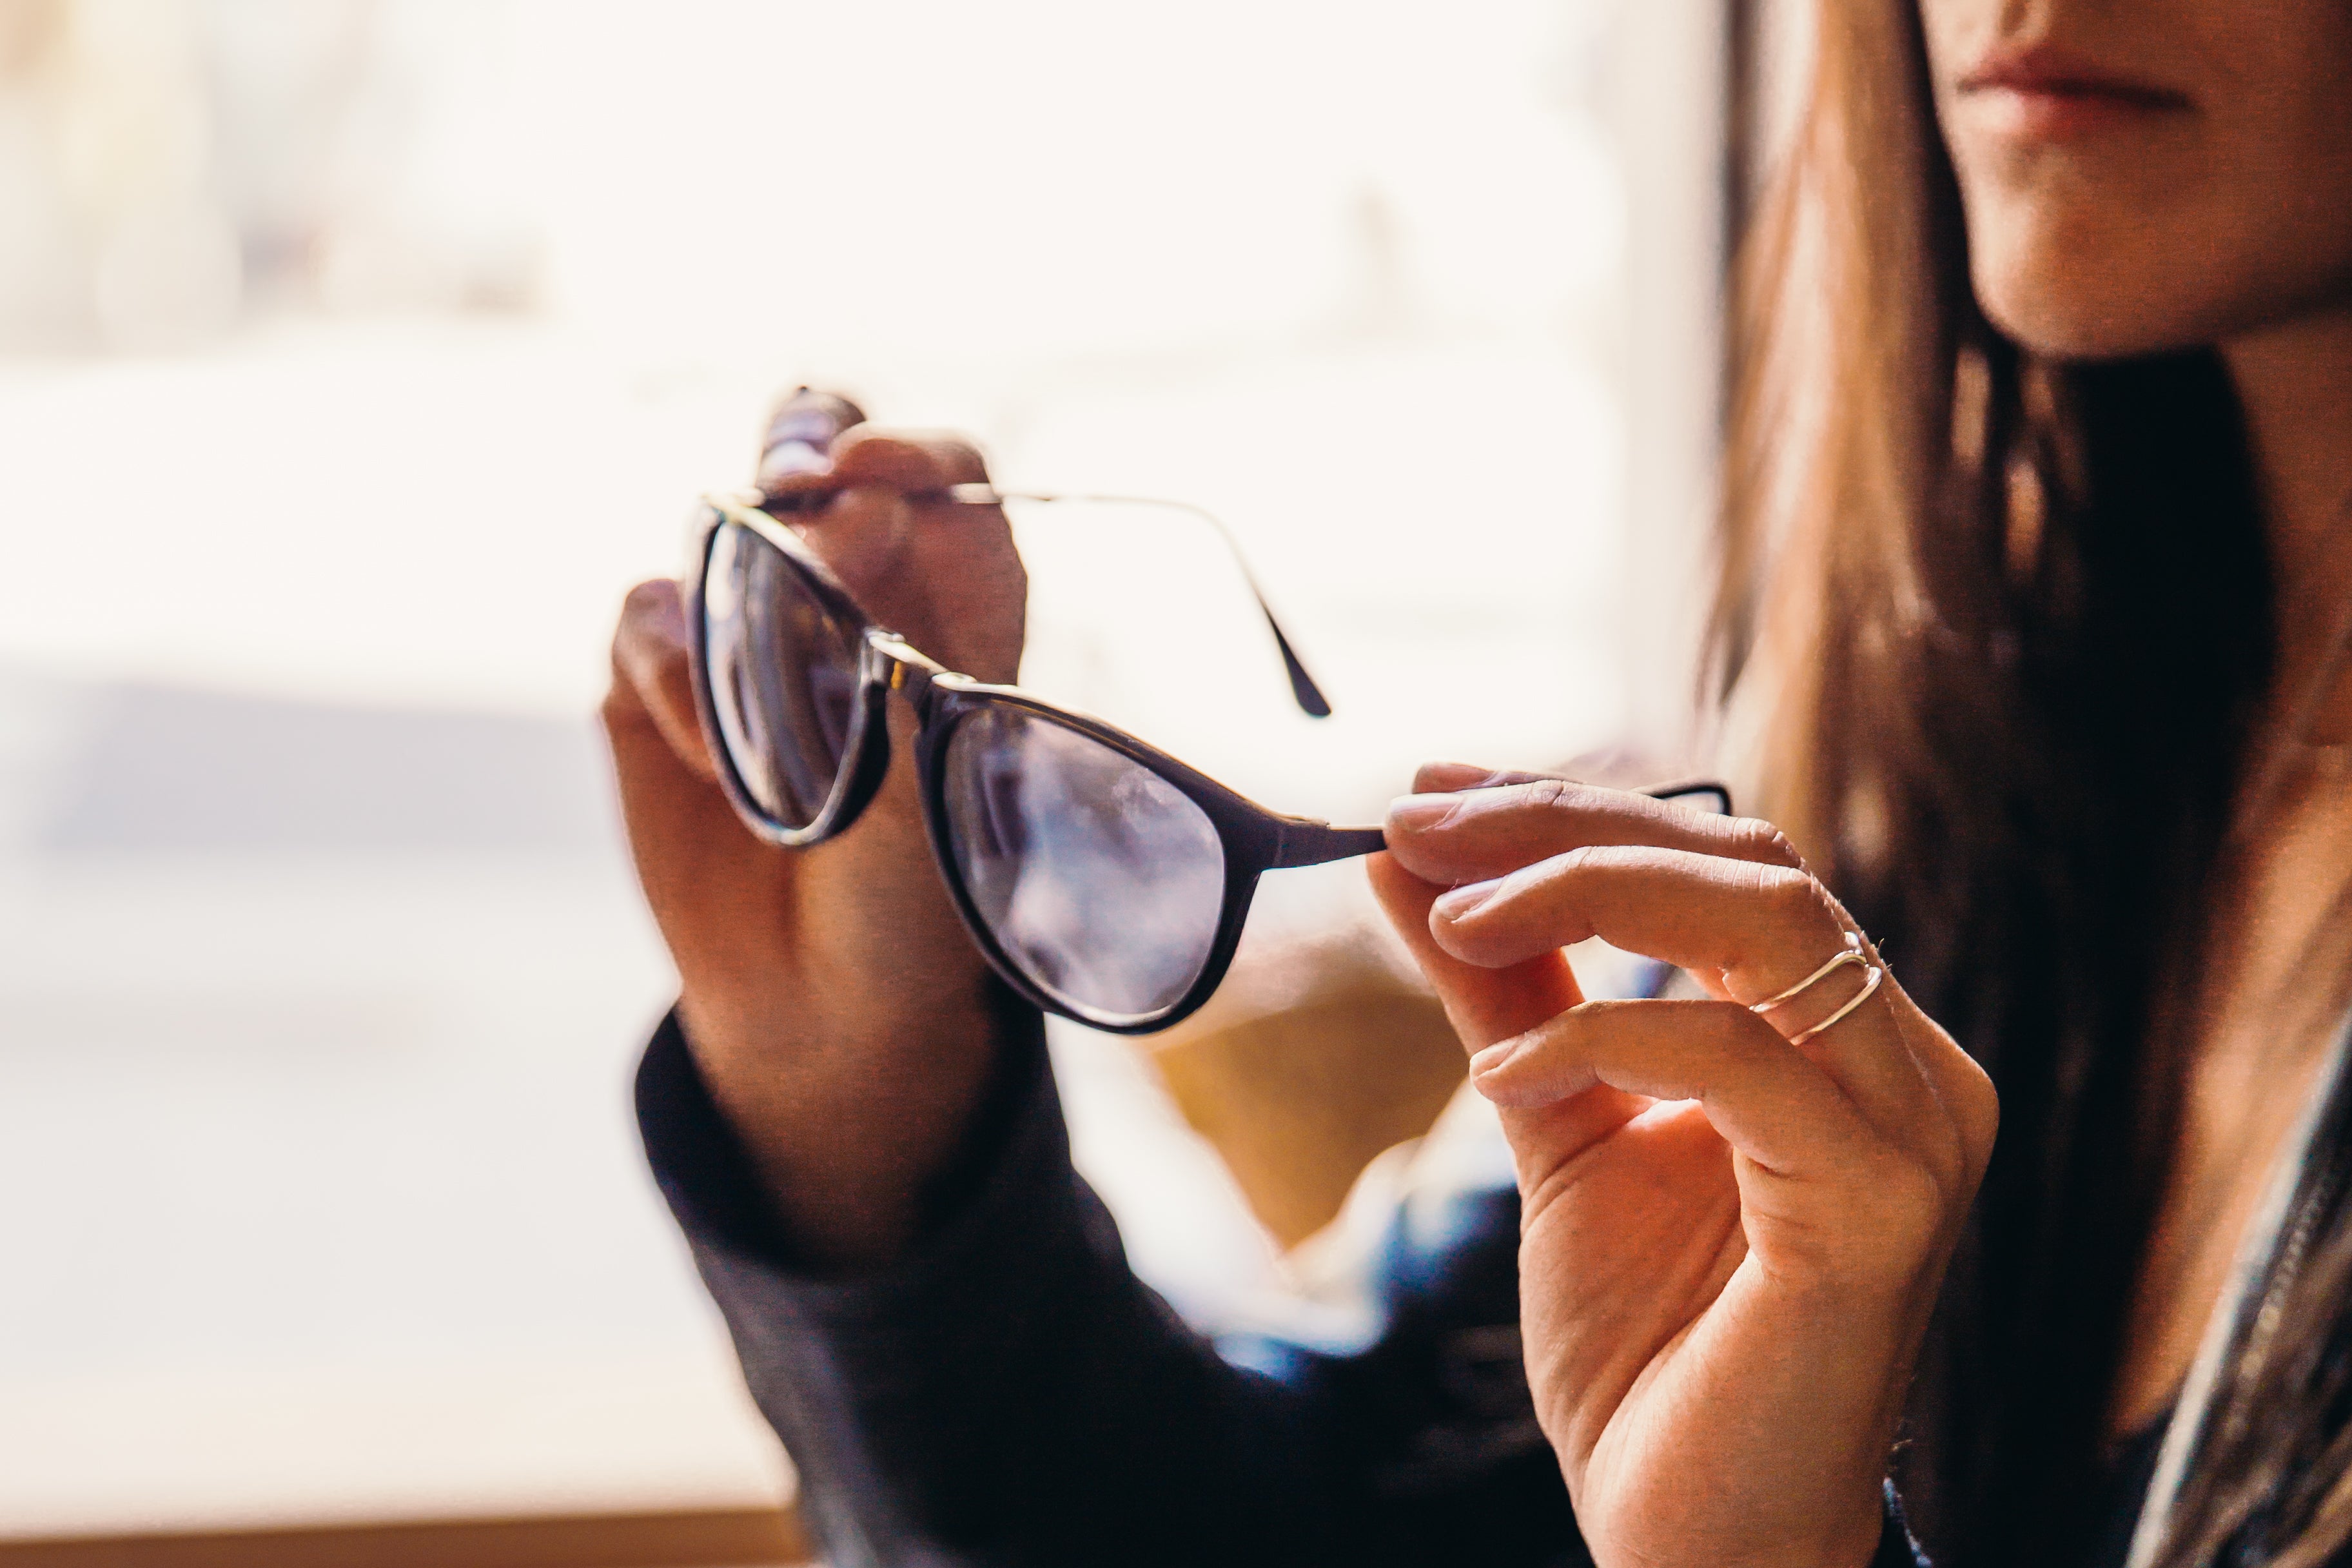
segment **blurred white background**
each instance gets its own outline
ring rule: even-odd
[[[628,879],[591,726],[610,616],[630,581],[675,568],[692,495],[743,479],[767,397],[798,380],[850,391],[881,418],[972,432],[1005,484],[1171,496],[1224,515],[1339,711],[1319,727],[1287,710],[1278,666],[1208,540],[1037,541],[1034,674],[1278,807],[1370,820],[1426,755],[1538,765],[1613,742],[1672,742],[1711,426],[1718,17],[1706,0],[1469,0],[1441,11],[1381,0],[1203,0],[1181,7],[773,0],[0,0],[0,1532],[756,1500],[785,1484],[634,1152],[625,1077],[670,981]],[[1183,1300],[1264,1281],[1269,1257],[1190,1146],[1110,1057],[1064,1040],[1083,1143],[1129,1218],[1139,1261]]]

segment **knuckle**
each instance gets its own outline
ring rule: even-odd
[[[833,442],[832,454],[836,461],[853,453],[865,452],[891,452],[905,448],[909,444],[904,432],[891,426],[863,424],[843,430]]]
[[[950,482],[961,483],[978,482],[986,479],[987,468],[984,454],[975,443],[961,436],[948,436],[936,442],[936,454]]]
[[[1880,1240],[1884,1247],[1872,1249],[1891,1264],[1907,1260],[1931,1246],[1943,1230],[1949,1205],[1946,1184],[1922,1162],[1888,1153],[1868,1162],[1865,1167],[1869,1209],[1867,1232]]]
[[[1571,787],[1566,780],[1554,777],[1541,777],[1522,784],[1527,803],[1536,809],[1548,812],[1568,809],[1572,803],[1568,799],[1568,793]]]
[[[1793,914],[1812,914],[1825,905],[1824,891],[1814,879],[1805,873],[1792,868],[1774,867],[1765,868],[1762,879],[1764,887],[1776,905]]]
[[[932,461],[930,454],[919,441],[903,431],[861,426],[845,432],[835,440],[830,456],[836,481],[887,486],[925,482]]]
[[[625,628],[632,623],[660,618],[678,605],[678,585],[671,579],[658,578],[640,582],[631,586],[623,598],[622,617]]]
[[[1550,812],[1564,815],[1581,815],[1591,812],[1599,803],[1604,793],[1587,784],[1557,775],[1521,775],[1516,781],[1525,789],[1531,803]]]
[[[1837,924],[1835,909],[1826,890],[1810,873],[1788,867],[1765,867],[1758,873],[1757,885],[1766,905],[1776,938],[1785,942],[1801,942],[1816,934],[1824,924]]]
[[[666,579],[637,584],[625,594],[615,626],[613,646],[615,659],[633,662],[673,657],[682,661],[686,656],[686,617],[677,584]]]
[[[1745,858],[1793,869],[1801,868],[1803,862],[1791,842],[1780,828],[1761,819],[1738,818],[1731,826],[1734,847]]]
[[[986,478],[985,461],[976,445],[961,436],[947,432],[860,426],[848,430],[835,440],[831,455],[835,476],[882,486],[912,489],[982,480]]]
[[[1607,858],[1602,847],[1586,844],[1574,846],[1551,858],[1549,863],[1550,874],[1559,880],[1574,880],[1587,879],[1603,868]]]
[[[1990,1078],[1974,1059],[1964,1055],[1957,1092],[1955,1111],[1971,1180],[1981,1175],[1996,1139],[2000,1117],[1999,1096]]]

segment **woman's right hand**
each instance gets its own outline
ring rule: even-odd
[[[893,764],[879,795],[845,835],[808,849],[774,848],[755,838],[721,795],[692,696],[682,595],[677,583],[656,579],[630,591],[613,645],[613,682],[603,710],[638,878],[681,977],[680,1017],[699,1070],[741,1137],[796,1242],[817,1262],[849,1267],[885,1260],[912,1235],[925,1185],[953,1154],[995,1058],[984,964],[955,915],[931,859],[914,785],[908,712],[891,703]],[[793,471],[763,474],[770,496],[814,492],[829,498],[798,515],[807,539],[868,614],[949,667],[993,682],[1014,679],[1023,644],[1026,578],[1002,511],[919,498],[988,477],[973,447],[950,436],[879,430],[853,422]],[[838,423],[861,417],[851,405],[803,392],[778,416],[829,404]]]
[[[1992,1143],[1999,1106],[1983,1071],[1892,981],[1850,917],[1769,826],[1551,779],[1436,767],[1388,818],[1390,853],[1370,862],[1374,884],[1472,1052],[1472,1081],[1500,1107],[1521,1185],[1521,1325],[1537,1415],[1559,1456],[1587,1546],[1602,1564],[1864,1563],[1881,1538],[1881,1480],[1919,1339]],[[1715,994],[1708,1000],[1583,1001],[1561,950],[1593,936],[1688,971]]]

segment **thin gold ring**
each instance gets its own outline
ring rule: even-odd
[[[1822,1021],[1789,1038],[1791,1045],[1801,1045],[1821,1034],[1853,1013],[1876,991],[1885,976],[1885,970],[1879,965],[1867,965],[1864,985],[1856,994]]]
[[[1878,989],[1885,975],[1883,967],[1871,963],[1862,950],[1859,933],[1846,932],[1846,947],[1807,976],[1772,996],[1750,1005],[1750,1011],[1760,1016],[1791,1002],[1839,968],[1856,965],[1864,971],[1864,981],[1860,990],[1825,1019],[1789,1038],[1791,1045],[1800,1045],[1814,1037],[1852,1014]]]
[[[1848,931],[1845,937],[1845,947],[1807,976],[1772,996],[1750,1005],[1751,1012],[1761,1015],[1792,1001],[1839,967],[1855,963],[1867,964],[1857,932]]]

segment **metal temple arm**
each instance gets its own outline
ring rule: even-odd
[[[994,506],[1012,501],[1147,504],[1181,510],[1206,523],[1218,536],[1238,568],[1276,641],[1298,707],[1311,717],[1328,718],[1333,710],[1318,686],[1307,671],[1249,567],[1236,539],[1221,519],[1204,510],[1184,503],[1139,497],[998,490],[986,483],[949,486],[944,498],[958,504]]]

